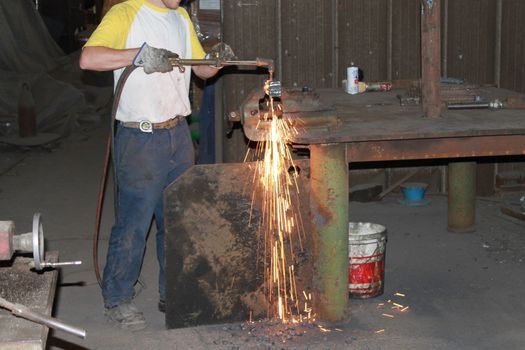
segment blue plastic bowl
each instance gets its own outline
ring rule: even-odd
[[[406,183],[401,186],[401,192],[403,193],[405,201],[419,201],[423,200],[428,185],[424,183]]]

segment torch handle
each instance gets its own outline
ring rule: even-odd
[[[176,57],[170,57],[169,59],[171,64],[180,68],[183,66],[204,65],[217,66],[231,66],[235,65],[240,66],[247,66],[266,67],[270,70],[273,70],[273,60],[269,59],[261,58],[257,58],[254,60],[230,60],[224,61],[217,59],[183,59]]]

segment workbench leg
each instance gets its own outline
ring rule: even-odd
[[[476,162],[451,162],[448,166],[448,231],[453,232],[473,232],[475,229],[475,207],[476,185]]]
[[[346,156],[346,148],[344,144],[310,145],[310,167],[311,171],[310,184],[310,207],[311,211],[314,273],[313,280],[315,310],[321,320],[335,322],[348,320],[348,230],[348,212],[349,208],[348,193],[348,164]]]

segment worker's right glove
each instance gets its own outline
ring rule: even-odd
[[[178,58],[178,55],[170,51],[165,49],[161,49],[149,46],[147,43],[144,43],[137,54],[133,60],[133,65],[143,67],[145,73],[150,74],[155,72],[159,72],[163,73],[173,71],[173,66],[170,62],[169,58]]]

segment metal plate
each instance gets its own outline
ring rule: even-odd
[[[261,210],[256,199],[252,208],[252,196],[254,192],[254,163],[196,165],[165,189],[165,210],[166,294],[167,298],[166,325],[171,328],[205,324],[242,321],[266,315],[268,306],[263,288],[262,263],[263,245],[257,232],[261,225]],[[305,221],[308,216],[308,183],[309,170],[307,162],[297,162],[302,169],[299,176],[301,212]],[[310,265],[306,252],[296,262],[295,268],[299,290],[307,289],[311,279]]]

